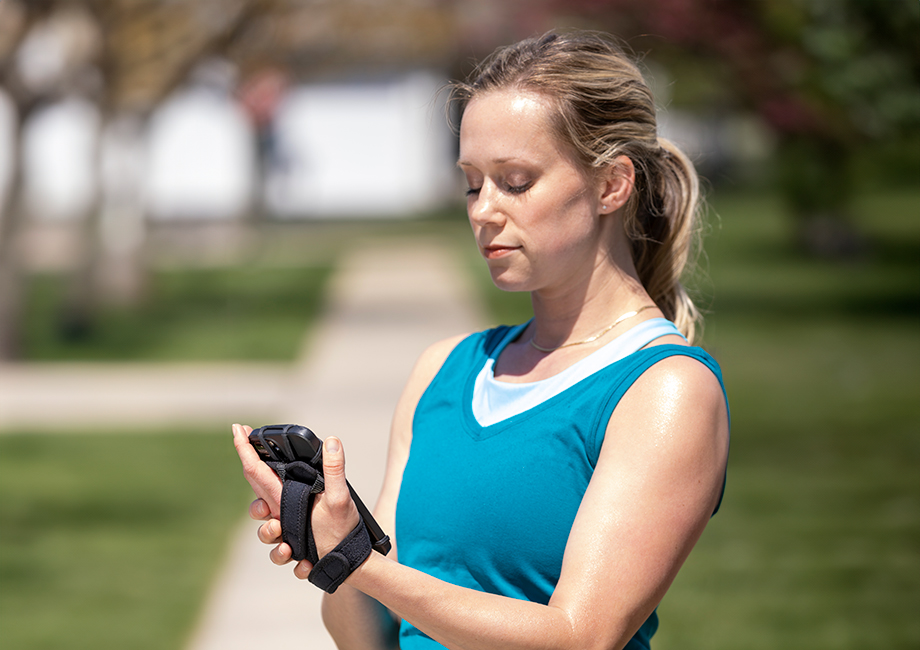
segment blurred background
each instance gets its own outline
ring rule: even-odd
[[[707,316],[703,344],[722,363],[732,408],[733,444],[726,501],[663,604],[657,648],[920,648],[920,168],[920,4],[906,0],[0,0],[0,628],[7,648],[183,647],[223,556],[219,553],[249,498],[227,440],[220,398],[208,407],[195,391],[204,380],[222,388],[244,417],[272,417],[272,396],[235,393],[228,378],[260,368],[285,369],[312,352],[308,341],[328,306],[329,284],[354,246],[427,237],[453,254],[488,324],[525,320],[529,302],[494,290],[468,236],[444,86],[498,46],[554,28],[595,28],[618,35],[640,61],[659,102],[660,131],[686,149],[705,179],[708,207],[703,256],[688,281]],[[132,413],[133,395],[79,391],[104,374],[127,386],[131,376],[162,377],[164,400]]]

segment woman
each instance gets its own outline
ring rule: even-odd
[[[604,36],[583,32],[531,39],[496,52],[456,94],[462,109],[459,165],[469,184],[467,207],[476,242],[498,288],[531,292],[534,316],[530,322],[439,342],[421,356],[396,407],[385,479],[375,515],[386,531],[395,533],[399,560],[372,553],[323,604],[324,621],[341,648],[620,648],[646,648],[658,624],[655,609],[721,500],[729,443],[727,406],[717,364],[691,342],[699,315],[678,281],[691,251],[697,211],[697,179],[691,164],[672,144],[657,137],[653,99],[638,70]],[[338,439],[328,438],[324,446],[326,491],[317,498],[311,519],[320,558],[354,529],[359,519],[344,482],[344,453]],[[252,517],[268,520],[258,529],[261,541],[276,545],[269,555],[279,565],[291,560],[277,517],[280,482],[255,456],[246,441],[247,427],[235,427],[235,440],[247,477],[259,496],[250,509]],[[304,560],[295,567],[297,577],[306,577],[312,566]]]

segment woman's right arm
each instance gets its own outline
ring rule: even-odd
[[[384,530],[394,537],[390,558],[397,559],[397,541],[394,536],[396,506],[403,473],[409,454],[412,438],[412,422],[418,402],[452,350],[466,335],[440,341],[428,348],[420,357],[412,371],[397,404],[392,422],[384,482],[373,514]],[[324,623],[340,650],[397,649],[399,619],[377,601],[343,583],[334,594],[324,594],[322,609]]]

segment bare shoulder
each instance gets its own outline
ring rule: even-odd
[[[691,398],[700,406],[700,399],[704,403],[720,403],[725,401],[721,384],[712,369],[696,358],[681,354],[664,358],[650,367],[638,378],[633,387],[643,392],[662,393],[664,397],[679,398]]]
[[[423,366],[434,374],[439,370],[445,360],[459,343],[471,335],[468,333],[463,333],[439,341],[429,346],[420,356],[418,366]]]
[[[614,411],[608,426],[607,439],[617,445],[660,445],[663,439],[671,440],[669,446],[702,445],[707,447],[714,442],[719,449],[727,445],[728,433],[728,410],[722,386],[712,369],[697,359],[684,355],[673,355],[658,361],[644,372],[627,391]],[[628,435],[624,432],[644,432],[649,437],[643,441],[644,436]]]
[[[439,341],[431,345],[421,354],[411,372],[397,404],[394,420],[394,433],[401,431],[404,436],[411,436],[411,423],[415,408],[423,394],[457,344],[469,335],[462,334]]]
[[[434,378],[450,354],[461,341],[470,334],[460,334],[437,342],[429,346],[420,356],[416,363],[410,376],[409,383],[421,385],[422,393]]]

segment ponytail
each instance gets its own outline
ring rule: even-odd
[[[680,149],[667,139],[659,138],[657,151],[633,159],[638,172],[634,209],[628,210],[624,226],[631,243],[633,258],[639,278],[647,292],[669,320],[673,321],[688,341],[693,342],[701,322],[701,315],[680,280],[688,263],[698,249],[700,201],[698,176],[692,163]]]

